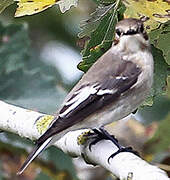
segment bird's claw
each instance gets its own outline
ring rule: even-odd
[[[101,128],[98,129],[100,130],[94,129],[93,128],[94,133],[98,134],[97,135],[97,139],[96,137],[95,140],[91,142],[89,146],[89,150],[91,151],[92,144],[93,145],[94,145],[100,141],[101,140],[106,139],[104,140],[109,140],[113,142],[116,147],[117,145],[118,150],[119,151],[117,151],[111,155],[108,159],[108,164],[110,160],[110,159],[117,155],[118,154],[122,152],[130,152],[140,157],[139,153],[136,151],[132,149],[134,148],[130,147],[124,147],[119,144],[117,139],[116,139],[114,135],[110,135],[102,126]]]
[[[136,151],[132,149],[134,148],[130,147],[120,147],[122,148],[118,149],[118,151],[117,151],[111,155],[108,159],[108,164],[110,160],[110,159],[115,157],[116,155],[122,152],[130,152],[140,157],[139,153]]]
[[[83,132],[82,134],[77,137],[77,142],[79,145],[83,145],[87,140],[92,139],[93,139],[89,146],[89,147],[90,152],[91,150],[92,145],[94,145],[101,140],[106,139],[106,138],[103,134],[103,133],[96,129],[92,129],[94,130],[92,132],[91,130]]]
[[[98,129],[100,130],[94,129],[93,128],[93,132],[97,135],[95,139],[91,142],[89,146],[89,150],[91,151],[91,147],[97,143],[102,140],[110,140],[115,144],[116,144],[117,147],[120,148],[120,145],[118,144],[118,140],[116,139],[114,135],[111,135],[105,130],[104,129],[102,126],[101,128]]]
[[[89,144],[89,149],[91,152],[91,147],[103,139],[102,137],[102,133],[96,129],[93,129],[95,135],[96,134],[97,135],[95,139]]]

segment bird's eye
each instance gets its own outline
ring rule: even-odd
[[[122,34],[120,30],[121,29],[116,29],[116,34],[119,36]]]

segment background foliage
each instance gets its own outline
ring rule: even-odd
[[[151,129],[153,136],[149,136],[149,140],[145,145],[144,157],[149,161],[161,163],[170,158],[170,142],[169,138],[170,126],[170,111],[170,50],[169,46],[170,36],[170,15],[168,9],[170,5],[168,1],[157,0],[152,2],[147,0],[141,1],[126,0],[126,2],[117,0],[94,0],[83,2],[76,8],[71,8],[68,12],[61,14],[60,9],[63,13],[73,5],[77,5],[77,0],[60,0],[56,2],[52,0],[44,1],[35,0],[31,1],[23,0],[18,0],[18,8],[14,16],[21,18],[13,18],[17,3],[12,0],[0,0],[0,12],[2,12],[0,18],[0,99],[24,107],[44,112],[55,114],[56,110],[61,104],[63,99],[72,86],[76,83],[78,77],[69,80],[63,75],[70,73],[71,69],[65,68],[72,65],[68,48],[78,54],[81,49],[82,59],[77,55],[79,60],[78,69],[85,72],[111,45],[113,38],[115,24],[125,16],[141,18],[147,20],[145,24],[151,41],[153,54],[155,62],[155,70],[154,83],[151,94],[142,106],[137,114],[145,125],[156,123],[156,129]],[[32,146],[31,142],[9,133],[2,133],[0,137],[0,150],[1,154],[0,161],[0,179],[57,179],[65,180],[68,179],[77,179],[71,159],[58,150],[51,148],[41,155],[41,159],[35,161],[31,167],[20,177],[16,177],[16,173],[24,159],[28,149]],[[64,54],[69,54],[67,57],[61,57],[62,65],[59,67],[59,52],[56,48],[56,45],[63,44]],[[54,53],[55,56],[48,56],[47,50],[52,53],[51,47],[58,53]],[[39,174],[38,167],[41,167],[42,171]],[[19,17],[25,15],[30,15],[34,14],[36,15]],[[63,66],[65,70],[64,74],[62,72]],[[85,19],[80,24],[80,19]],[[170,165],[170,160],[165,163]],[[45,11],[44,10],[52,6],[54,6]],[[5,8],[11,4],[10,8]],[[53,46],[49,46],[52,41]],[[55,4],[59,4],[59,8]],[[79,46],[76,46],[76,41]]]

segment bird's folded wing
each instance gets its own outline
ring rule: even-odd
[[[111,103],[117,100],[121,94],[125,92],[133,86],[137,81],[138,77],[142,70],[133,63],[129,61],[125,61],[121,60],[121,61],[117,62],[116,66],[111,66],[110,69],[101,76],[101,73],[99,79],[85,84],[82,84],[72,95],[65,103],[59,113],[58,117],[47,131],[38,139],[37,143],[41,143],[53,135],[62,131],[81,121],[86,118],[93,113]]]

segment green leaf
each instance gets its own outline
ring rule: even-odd
[[[93,24],[93,22],[97,22],[95,20],[99,21],[96,29],[90,33],[89,32],[85,35],[89,35],[91,36],[89,41],[85,43],[87,44],[82,52],[83,58],[82,57],[83,60],[78,66],[79,69],[85,72],[89,69],[94,62],[109,49],[112,43],[114,35],[115,24],[117,23],[118,19],[121,19],[124,11],[125,10],[123,4],[119,3],[119,1],[116,1],[116,3],[113,7],[113,4],[108,6],[103,6],[104,9],[103,10],[99,8],[98,9],[99,11],[95,13],[96,17],[92,17],[89,21],[89,24]]]
[[[0,25],[0,75],[4,74],[8,74],[19,69],[24,69],[24,60],[25,62],[28,58],[29,54],[29,48],[30,42],[28,36],[27,28],[26,24],[11,24],[7,26],[3,26],[1,22]]]
[[[150,35],[151,43],[157,48],[161,50],[162,50],[164,58],[165,58],[166,62],[170,65],[170,21],[167,22],[163,24],[157,29],[151,31],[149,35]]]
[[[161,50],[156,48],[153,45],[152,48],[152,52],[154,60],[154,80],[151,92],[147,99],[146,100],[142,105],[141,107],[146,106],[152,106],[152,105],[154,102],[154,98],[157,97],[164,95],[165,95],[166,89],[166,80],[169,72],[168,69],[169,66],[168,65],[165,61],[163,55],[163,54]]]
[[[87,56],[83,57],[83,61],[81,61],[78,65],[78,69],[82,70],[83,72],[87,72],[87,71],[99,57],[101,57],[111,46],[112,42],[104,42],[98,45],[93,49],[90,50],[90,52],[89,56]]]
[[[1,0],[0,3],[0,13],[7,7],[15,2],[12,0]]]
[[[163,94],[165,94],[166,86],[166,80],[169,73],[169,67],[167,63],[165,62],[162,52],[158,49],[152,46],[152,51],[154,59],[154,75],[153,92],[153,96],[165,95]]]
[[[145,144],[145,153],[153,153],[151,154],[159,153],[163,151],[165,151],[169,148],[170,144],[170,137],[169,139],[170,135],[170,112],[167,117],[165,117],[167,118],[161,121],[157,130],[153,137]]]
[[[81,22],[80,25],[81,31],[78,35],[79,38],[81,38],[85,36],[90,36],[93,31],[95,31],[98,26],[101,22],[104,17],[114,6],[114,4],[109,5],[105,5],[101,4],[96,8],[96,11],[91,14],[89,19],[86,20]]]

